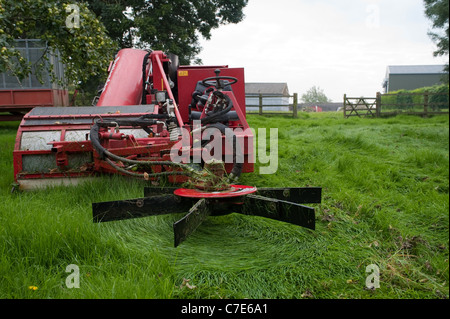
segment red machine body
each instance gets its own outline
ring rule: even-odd
[[[116,55],[115,60],[111,62],[108,72],[109,74],[104,86],[103,91],[97,103],[97,106],[140,105],[143,89],[142,62],[147,53],[145,50],[123,49]]]
[[[179,103],[181,106],[190,105],[192,98],[192,93],[191,88],[195,86],[197,81],[214,75],[213,71],[218,69],[221,71],[220,75],[234,77],[240,79],[232,88],[240,109],[244,115],[246,114],[245,105],[245,93],[244,68],[230,68],[227,66],[179,66],[177,76],[179,88],[178,87]],[[189,114],[188,107],[181,107],[180,112],[183,120],[187,123]]]
[[[184,132],[190,132],[189,154],[191,158],[195,152],[193,133],[195,121],[201,122],[203,128],[212,127],[228,128],[233,131],[243,150],[243,161],[239,172],[253,172],[253,137],[245,117],[245,90],[244,69],[224,66],[179,66],[176,56],[167,55],[160,51],[151,52],[133,49],[122,49],[116,56],[109,69],[109,74],[102,92],[95,106],[79,107],[36,107],[24,116],[18,130],[13,154],[15,180],[22,190],[53,184],[71,184],[87,177],[92,177],[100,173],[123,174],[154,179],[166,174],[170,182],[177,183],[186,181],[187,177],[182,175],[180,166],[170,164],[173,151],[184,152],[186,147],[182,142]],[[223,142],[222,159],[237,151]],[[228,173],[232,172],[237,164],[227,162],[225,166]],[[238,81],[231,85],[234,80],[227,81],[229,76]],[[147,166],[143,168],[138,164],[145,162]],[[148,162],[156,163],[149,166]],[[226,136],[221,134],[224,141]]]

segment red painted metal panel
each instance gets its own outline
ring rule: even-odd
[[[35,90],[19,91],[13,90],[13,100],[15,105],[38,106],[36,105],[45,106],[54,106],[53,95],[51,90]]]
[[[24,116],[19,113],[24,113],[29,111],[33,108],[39,106],[47,107],[62,106],[68,106],[69,104],[68,91],[63,89],[18,89],[20,90],[11,89],[9,90],[0,90],[0,112],[13,112],[15,115],[9,114],[0,115],[0,120],[8,121],[9,120],[20,120]]]
[[[43,89],[31,89],[25,90],[0,90],[0,108],[14,107],[23,106],[29,107],[42,106],[68,106],[68,94],[67,90]]]
[[[13,101],[12,90],[0,90],[0,106],[12,105],[14,104]]]
[[[97,106],[140,105],[141,103],[143,88],[143,84],[142,67],[144,58],[148,51],[132,49],[122,49],[117,55],[112,65],[102,93],[97,103]]]
[[[5,109],[9,107],[15,107],[13,108],[21,107],[50,106],[64,106],[68,105],[68,95],[67,90],[34,89],[28,90],[0,90],[0,108]]]
[[[199,189],[185,189],[181,188],[174,191],[174,194],[181,197],[192,198],[226,198],[239,197],[250,194],[254,193],[258,190],[256,187],[240,185],[230,185],[230,189],[222,191],[208,192],[210,191],[203,191]]]
[[[245,87],[244,68],[229,68],[226,66],[181,66],[178,70],[178,103],[181,116],[184,122],[189,122],[189,112],[188,107],[192,99],[192,94],[196,88],[197,82],[201,81],[206,78],[215,76],[214,72],[217,68],[221,70],[220,76],[230,76],[235,77],[239,80],[236,84],[232,85],[232,89],[238,103],[243,114],[245,115]]]

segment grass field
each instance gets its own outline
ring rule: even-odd
[[[279,128],[279,168],[275,175],[258,175],[258,163],[255,174],[245,174],[239,183],[261,187],[302,186],[323,186],[322,204],[313,205],[316,209],[316,230],[312,231],[291,225],[262,218],[235,214],[208,218],[187,241],[177,248],[173,248],[172,223],[183,215],[163,216],[101,224],[92,224],[91,202],[95,202],[142,197],[145,183],[116,176],[100,178],[76,187],[60,187],[24,193],[10,193],[13,176],[12,152],[18,123],[0,123],[0,298],[304,298],[328,299],[353,298],[449,298],[449,116],[426,117],[402,116],[385,119],[344,118],[338,113],[309,114],[301,113],[298,119],[280,116],[248,116],[252,128]],[[80,268],[80,288],[69,289],[66,285],[66,267],[73,264]],[[380,268],[380,289],[366,289],[367,268],[370,264]],[[184,279],[189,279],[188,285],[182,283]]]

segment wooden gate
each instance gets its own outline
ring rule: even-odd
[[[377,99],[375,96],[374,98],[362,97],[356,98],[352,97],[348,97],[344,94],[344,117],[347,118],[351,116],[366,117],[377,117]]]

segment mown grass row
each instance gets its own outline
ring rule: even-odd
[[[184,215],[162,216],[94,225],[91,220],[91,202],[142,197],[145,183],[116,176],[100,178],[76,187],[58,187],[39,191],[9,194],[12,179],[12,152],[17,124],[0,123],[0,297],[5,298],[448,298],[448,217],[449,145],[448,116],[426,118],[400,116],[389,119],[344,119],[337,113],[301,114],[299,119],[277,116],[248,116],[249,124],[255,128],[278,128],[279,146],[279,164],[277,174],[259,175],[259,167],[266,165],[256,162],[256,173],[243,175],[240,183],[262,187],[301,186],[323,186],[323,202],[316,206],[316,231],[262,218],[235,214],[208,218],[187,241],[177,248],[173,248],[172,223]],[[376,264],[381,270],[380,288],[372,291],[366,288],[366,266]],[[79,289],[68,289],[65,283],[67,276],[66,267],[71,264],[79,265],[81,278]],[[183,284],[184,278],[189,280],[189,286]]]

